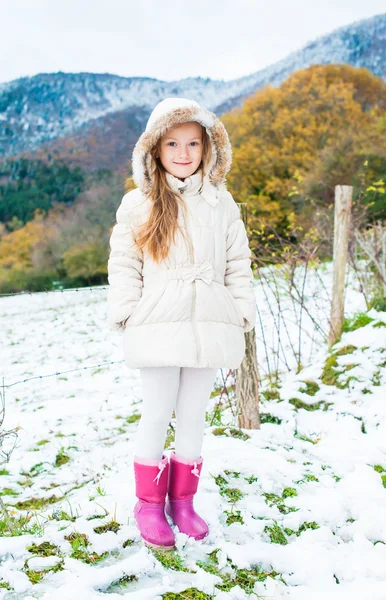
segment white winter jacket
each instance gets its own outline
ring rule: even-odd
[[[133,178],[138,187],[124,195],[116,214],[117,222],[113,229],[110,240],[111,253],[108,262],[108,321],[111,328],[123,330],[123,345],[125,364],[130,368],[153,366],[219,367],[238,368],[245,353],[245,332],[251,331],[256,321],[256,308],[249,246],[245,228],[237,205],[225,186],[225,176],[231,164],[231,147],[225,128],[216,116],[193,101],[179,98],[169,98],[159,103],[151,114],[145,131],[138,140],[133,153]],[[195,120],[205,126],[211,139],[213,155],[208,174],[204,176],[201,169],[183,181],[168,173],[167,178],[171,187],[182,196],[188,209],[186,218],[179,210],[178,224],[187,233],[188,245],[178,229],[167,258],[157,265],[146,252],[139,251],[135,244],[135,229],[148,218],[151,202],[147,195],[151,187],[152,175],[149,151],[166,130],[179,123]]]

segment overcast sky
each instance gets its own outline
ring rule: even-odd
[[[177,1],[173,0],[0,0],[0,82],[44,72],[105,72],[126,76],[148,76],[169,81],[194,76],[228,80],[252,73],[273,63],[317,37],[354,21],[385,12],[384,0],[202,0]]]

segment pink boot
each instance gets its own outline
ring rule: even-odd
[[[134,457],[134,470],[136,485],[136,494],[138,501],[134,508],[134,516],[142,538],[147,545],[160,549],[170,550],[174,547],[175,541],[174,535],[165,515],[165,501],[168,481],[169,465],[167,456],[163,456],[161,460],[142,459],[139,457]]]
[[[166,512],[170,516],[181,532],[193,537],[197,540],[203,539],[209,532],[207,524],[195,511],[193,505],[193,498],[197,491],[203,459],[201,457],[194,461],[187,460],[177,456],[173,451],[170,457],[170,467],[168,487],[168,499],[166,503]]]

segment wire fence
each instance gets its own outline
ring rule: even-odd
[[[74,372],[79,371],[85,370],[93,368],[97,368],[109,365],[120,364],[124,362],[124,359],[119,361],[114,361],[106,362],[95,365],[91,365],[74,369],[67,370],[65,371],[52,373],[47,375],[38,375],[22,380],[17,381],[7,385],[3,384],[3,388],[8,388],[12,387],[21,383],[25,383],[32,380],[37,379],[44,379],[50,377],[62,375]],[[4,382],[4,377],[3,380]]]
[[[95,291],[106,290],[110,287],[107,285],[103,286],[94,286],[82,288],[71,288],[57,289],[33,291],[10,292],[8,293],[0,293],[0,297],[8,297],[22,295],[34,295],[42,293],[59,293],[76,292]]]
[[[107,361],[100,363],[76,368],[63,371],[56,371],[52,373],[35,375],[6,384],[3,376],[0,391],[0,428],[5,420],[5,408],[6,390],[20,384],[24,384],[33,380],[41,380],[52,377],[56,377],[67,374],[91,369],[104,368],[113,365],[125,363],[123,359],[118,361]],[[15,446],[17,438],[18,427],[11,430],[4,430],[0,431],[0,465],[8,462]],[[62,292],[77,292],[98,291],[108,289],[108,286],[98,286],[94,287],[58,289],[54,290],[43,290],[39,292],[33,292],[27,291],[4,294],[0,294],[1,297],[24,295],[35,295],[41,293]],[[8,446],[7,450],[5,447],[6,442]]]
[[[63,371],[56,371],[53,373],[37,375],[19,380],[6,384],[3,376],[0,391],[0,428],[5,420],[5,400],[6,390],[20,384],[26,383],[35,380],[41,380],[52,377],[56,377],[67,374],[91,369],[102,368],[113,365],[125,363],[123,359],[118,361],[107,361],[100,363],[76,368]],[[18,428],[6,431],[0,431],[0,464],[8,462],[16,443]],[[48,293],[57,292],[61,293],[68,292],[90,292],[108,289],[109,286],[96,286],[94,287],[57,289],[51,290],[44,290],[37,292],[28,291],[16,292],[4,294],[0,294],[1,297],[24,295],[35,295],[41,293]],[[4,444],[7,439],[8,445],[13,439],[13,444],[6,451]]]
[[[118,361],[111,361],[74,369],[43,375],[38,375],[13,382],[9,384],[4,384],[4,376],[2,386],[4,394],[4,389],[12,387],[19,384],[28,382],[35,379],[45,379],[45,378],[57,376],[93,368],[98,368],[110,365],[118,364],[122,364],[124,360]],[[37,292],[29,291],[16,292],[4,294],[0,294],[0,297],[23,295],[35,295],[40,293],[65,292],[81,292],[107,290],[110,286],[90,286],[92,287],[76,288],[71,288],[48,290],[42,290]]]

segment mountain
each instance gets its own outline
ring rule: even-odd
[[[345,63],[357,67],[363,67],[386,80],[386,13],[340,28],[309,43],[301,49],[292,53],[282,60],[253,74],[230,81],[216,80],[198,77],[169,82],[146,77],[122,77],[110,74],[76,73],[44,73],[0,84],[0,157],[9,157],[24,154],[54,152],[92,169],[102,167],[115,168],[120,166],[130,158],[133,145],[143,129],[149,114],[157,102],[168,96],[181,96],[194,99],[219,115],[241,104],[246,97],[267,84],[278,85],[294,71],[315,64]]]

